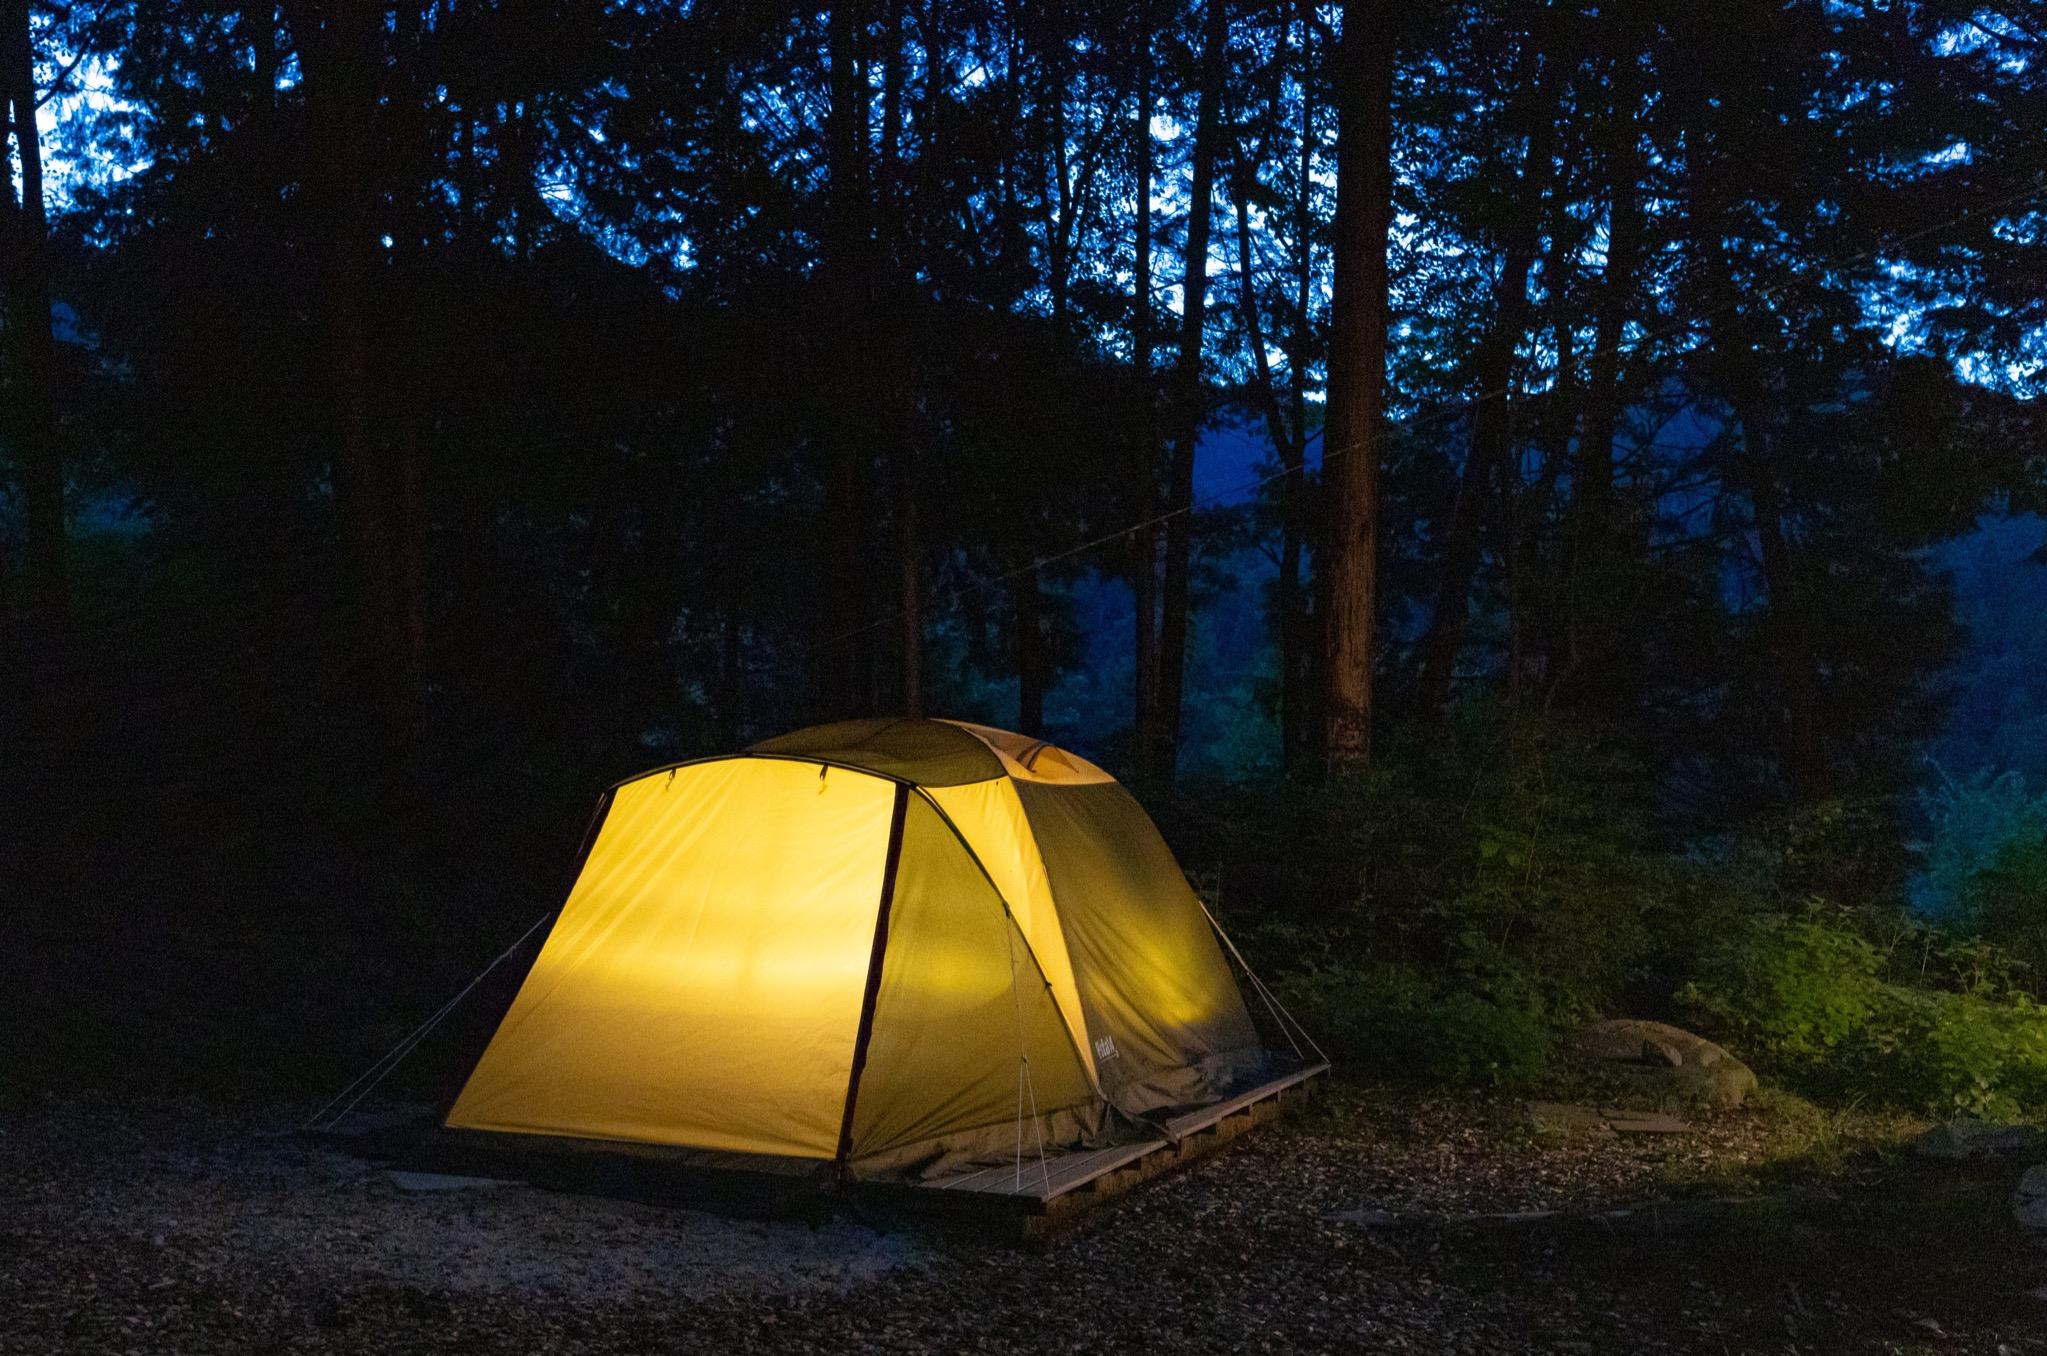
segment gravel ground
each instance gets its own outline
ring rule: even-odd
[[[2047,1258],[2024,1242],[2003,1203],[2018,1169],[1937,1169],[1831,1144],[1832,1172],[1771,1164],[1784,1138],[1768,1112],[1730,1113],[1683,1137],[1546,1137],[1530,1132],[1516,1104],[1490,1098],[1409,1098],[1335,1085],[1312,1111],[1122,1200],[1046,1250],[1027,1251],[961,1238],[877,1233],[857,1223],[766,1223],[520,1188],[404,1195],[369,1164],[280,1134],[289,1119],[260,1110],[42,1100],[0,1112],[0,1352],[824,1352],[1253,1351],[1580,1352],[1883,1351],[2047,1353]],[[1651,1198],[1701,1203],[1615,1219],[1602,1212]],[[1358,1209],[1388,1212],[1395,1224],[1368,1228],[1329,1217]],[[1532,1223],[1468,1218],[1537,1209],[1567,1213]]]

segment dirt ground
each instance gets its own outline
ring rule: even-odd
[[[1170,1351],[1665,1352],[2047,1352],[2047,1257],[2012,1222],[2007,1199],[2022,1164],[1966,1166],[1918,1161],[1898,1147],[1909,1125],[1821,1114],[1781,1099],[1705,1121],[1686,1136],[1561,1135],[1532,1128],[1520,1103],[1496,1097],[1412,1097],[1333,1083],[1309,1110],[1109,1207],[1051,1246],[1029,1251],[963,1236],[878,1231],[855,1220],[765,1222],[524,1187],[408,1195],[374,1164],[290,1135],[299,1108],[21,1094],[0,1102],[0,1352],[905,1352]]]

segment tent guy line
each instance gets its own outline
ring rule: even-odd
[[[549,909],[527,927],[513,943],[488,963],[459,991],[423,1022],[304,1122],[302,1129],[332,1131],[338,1128],[361,1102],[396,1069],[411,1052],[494,970],[518,951],[543,926],[556,916],[557,909]],[[329,1119],[329,1112],[345,1099],[350,1100]]]

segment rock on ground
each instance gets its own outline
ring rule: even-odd
[[[1713,1108],[1738,1108],[1758,1084],[1754,1074],[1746,1065],[1714,1042],[1669,1024],[1639,1019],[1611,1019],[1591,1023],[1580,1031],[1575,1045],[1580,1056],[1602,1069],[1623,1075],[1646,1095]]]

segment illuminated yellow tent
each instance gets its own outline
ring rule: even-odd
[[[1019,735],[953,722],[900,719],[834,723],[767,741],[742,754],[661,769],[613,788],[576,884],[532,969],[446,1121],[453,1128],[632,1142],[830,1162],[859,1176],[918,1171],[1099,1140],[1117,1121],[1159,1117],[1230,1097],[1265,1073],[1267,1057],[1203,910],[1145,812],[1114,779],[1081,758]]]

